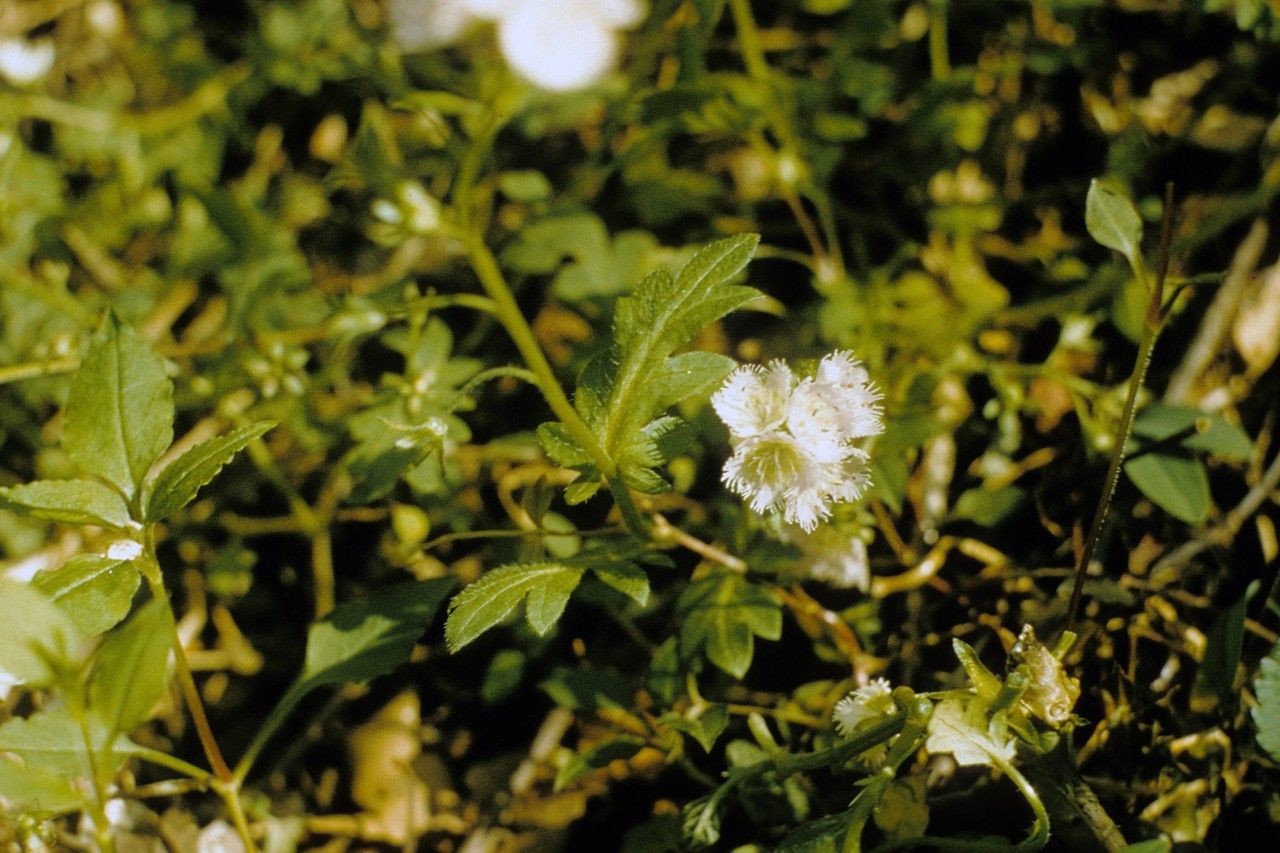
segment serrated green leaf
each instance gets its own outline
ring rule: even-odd
[[[78,663],[82,655],[82,640],[73,623],[51,599],[31,586],[0,577],[0,671],[23,683],[39,687],[50,683],[55,679],[58,670],[72,667]]]
[[[23,514],[50,521],[74,524],[90,524],[122,529],[128,526],[130,521],[128,506],[120,494],[100,482],[84,479],[68,480],[43,480],[0,489],[0,506]]]
[[[1272,647],[1267,657],[1261,660],[1253,683],[1257,705],[1250,711],[1257,731],[1258,744],[1276,761],[1280,761],[1280,641]]]
[[[704,392],[731,368],[731,362],[714,354],[694,353],[672,357],[672,353],[713,322],[759,295],[754,289],[726,283],[741,271],[753,254],[759,238],[754,235],[741,235],[714,242],[695,254],[676,276],[662,269],[644,278],[631,294],[616,301],[611,343],[591,359],[580,375],[574,405],[598,437],[607,455],[617,462],[627,485],[646,491],[662,491],[666,481],[650,470],[666,461],[651,436],[644,436],[644,429],[669,406],[690,395]]]
[[[164,363],[129,325],[119,325],[110,314],[83,357],[79,368],[73,376],[63,418],[62,442],[69,455],[82,469],[116,485],[129,499],[133,497],[151,465],[171,443],[174,412],[172,384],[165,373]]]
[[[714,664],[736,678],[742,678],[750,667],[754,651],[753,637],[774,640],[780,639],[782,626],[781,605],[769,593],[735,573],[721,572],[694,582],[682,594],[677,604],[677,614],[680,620],[680,646],[683,654],[687,656],[701,649]]]
[[[141,579],[136,567],[129,561],[98,555],[80,555],[70,559],[61,568],[36,574],[31,583],[34,588],[49,597],[70,620],[83,637],[92,637],[110,629],[120,622],[128,613]]]
[[[1152,452],[1128,460],[1124,466],[1125,473],[1144,495],[1175,518],[1191,524],[1199,524],[1208,517],[1210,502],[1208,477],[1203,465],[1198,459],[1169,453]]]
[[[509,616],[517,606],[539,587],[546,585],[562,591],[568,586],[568,593],[563,593],[565,601],[582,576],[582,569],[560,563],[551,562],[502,566],[488,572],[469,585],[450,601],[445,631],[446,642],[451,651],[457,651]],[[559,593],[541,594],[531,601],[529,615],[531,625],[545,633],[565,607]],[[554,610],[554,617],[548,618]]]
[[[566,427],[558,422],[547,422],[539,425],[536,432],[540,443],[549,459],[559,465],[566,467],[574,467],[591,463],[591,458],[578,444]]]
[[[1120,252],[1136,266],[1140,262],[1140,247],[1142,236],[1142,221],[1132,201],[1115,187],[1096,179],[1091,182],[1086,199],[1086,227],[1092,237],[1102,245]]]
[[[600,489],[602,485],[599,481],[594,479],[589,481],[581,481],[575,482],[566,487],[565,496],[566,503],[571,506],[575,506],[585,502],[594,496]]]
[[[647,605],[650,594],[650,585],[648,576],[642,568],[630,562],[612,562],[592,566],[591,570],[599,580],[630,598],[641,606]]]
[[[529,624],[539,636],[545,636],[561,617],[572,593],[580,583],[582,576],[581,571],[556,573],[546,577],[543,582],[530,589],[525,604],[526,618]]]
[[[90,712],[112,732],[127,733],[146,721],[151,710],[165,690],[170,674],[168,662],[172,647],[173,633],[172,615],[166,603],[153,598],[122,627],[107,637],[97,653],[89,683]]]
[[[685,399],[707,393],[724,379],[736,367],[736,362],[727,356],[717,353],[697,351],[675,355],[666,360],[656,375],[652,378],[654,394],[662,406],[669,406]]]
[[[63,708],[35,713],[27,718],[12,718],[0,726],[0,801],[14,812],[57,813],[78,809],[84,805],[92,768],[84,732],[78,722]],[[104,763],[100,770],[106,775],[114,775],[129,755],[138,752],[137,746],[125,738],[113,734],[97,720],[90,720],[88,726],[89,738],[96,760]]]
[[[191,501],[202,487],[212,480],[233,457],[253,440],[264,434],[277,424],[272,421],[262,421],[238,428],[225,435],[210,439],[197,445],[170,462],[158,473],[145,498],[146,518],[150,521],[162,519]]]
[[[639,752],[646,744],[645,739],[632,735],[619,735],[593,745],[586,750],[576,754],[558,770],[554,784],[554,790],[560,791],[573,781],[589,772],[608,766],[612,761],[629,759]]]

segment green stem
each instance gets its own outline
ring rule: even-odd
[[[770,70],[766,60],[758,29],[749,0],[730,0],[730,8],[738,34],[740,50],[749,75],[758,81],[768,82],[770,78]]]
[[[1139,394],[1144,382],[1162,324],[1163,296],[1165,280],[1167,275],[1173,211],[1172,184],[1167,185],[1155,280],[1149,291],[1148,306],[1134,370],[1130,378],[1123,412],[1105,479],[1103,492],[1095,512],[1086,541],[1077,564],[1074,583],[1067,611],[1066,631],[1075,630],[1085,578],[1100,539],[1105,519],[1116,490],[1135,416]],[[1131,260],[1135,273],[1141,281],[1147,281],[1146,272],[1140,258]]]
[[[300,687],[300,683],[295,683],[280,700],[257,731],[253,739],[238,762],[232,774],[233,778],[237,784],[243,783],[260,753],[277,729],[283,724],[300,700],[306,695],[306,691]]]
[[[928,32],[931,75],[935,81],[947,80],[951,73],[951,69],[947,39],[947,0],[929,0],[929,28]]]
[[[565,393],[523,314],[496,260],[487,245],[477,235],[468,239],[468,252],[474,270],[482,286],[495,305],[498,319],[513,341],[552,411],[587,454],[608,483],[624,522],[630,531],[642,538],[648,538],[648,525],[637,509],[625,485],[621,481],[615,464],[590,428],[580,416]]]
[[[0,366],[0,384],[4,384],[34,378],[61,374],[71,372],[78,368],[80,361],[77,356],[63,356],[41,361],[36,361]]]
[[[214,781],[213,775],[204,769],[164,752],[146,747],[137,747],[134,752],[140,759],[175,771],[203,784],[208,785]]]

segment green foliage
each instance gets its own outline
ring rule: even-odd
[[[45,594],[27,585],[0,578],[0,671],[19,682],[39,686],[50,684],[57,680],[61,673],[77,666],[82,657],[82,639],[73,621]]]
[[[537,633],[544,634],[552,627],[563,611],[569,596],[581,581],[583,569],[554,562],[503,566],[492,570],[468,586],[450,601],[445,636],[450,649],[456,651],[472,642],[483,633],[506,619],[522,601],[526,603],[526,618]]]
[[[73,377],[63,418],[63,445],[81,469],[114,485],[126,498],[133,499],[148,471],[172,441],[173,393],[163,362],[129,325],[122,326],[110,314],[84,354],[80,367]]]
[[[111,734],[129,732],[144,722],[166,688],[169,678],[168,662],[174,628],[171,613],[164,602],[152,599],[121,627],[105,639],[95,656],[93,669],[88,684],[89,705],[94,715]]]
[[[1109,183],[1094,180],[1090,185],[1086,199],[1085,218],[1088,232],[1097,242],[1122,254],[1136,267],[1141,265],[1142,221],[1130,198],[1121,190]]]
[[[1275,760],[1280,761],[1280,643],[1276,643],[1267,656],[1259,664],[1257,674],[1253,683],[1257,704],[1251,711],[1258,743]]]
[[[689,656],[702,650],[711,662],[736,678],[745,676],[751,664],[754,653],[754,637],[778,641],[782,632],[782,616],[780,603],[766,591],[736,573],[721,571],[690,584],[681,595],[677,605],[677,614],[680,620],[679,644],[682,655]]]
[[[148,521],[163,519],[191,501],[202,487],[208,484],[227,463],[242,449],[276,425],[272,422],[258,422],[234,430],[230,433],[204,441],[176,458],[162,468],[148,489],[144,490],[145,514]]]
[[[128,507],[119,493],[94,480],[44,480],[0,489],[0,505],[36,518],[72,524],[95,524],[120,529],[127,527],[130,520]]]
[[[86,750],[86,739],[96,761],[104,764],[97,771],[110,774],[116,772],[137,747],[129,741],[112,733],[106,724],[93,717],[83,726],[65,709],[38,712],[27,718],[15,717],[0,725],[0,796],[13,810],[41,814],[65,812],[84,808],[87,803],[87,790],[95,769]]]
[[[131,561],[90,554],[84,554],[71,558],[60,568],[39,573],[32,580],[32,586],[53,601],[72,623],[82,636],[90,637],[103,633],[116,625],[128,614],[141,579],[136,567]]]
[[[674,276],[663,269],[650,274],[629,295],[616,301],[611,339],[588,363],[579,377],[574,405],[628,485],[643,492],[665,492],[670,486],[655,470],[671,458],[670,444],[679,429],[680,420],[658,415],[679,401],[708,391],[732,369],[733,361],[711,352],[671,356],[705,327],[760,295],[754,289],[728,283],[742,271],[758,245],[758,237],[747,235],[717,241],[696,253]],[[545,424],[538,432],[549,455],[561,464],[586,467],[589,459],[564,428]]]

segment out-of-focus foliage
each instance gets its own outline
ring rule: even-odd
[[[405,849],[677,849],[689,844],[809,851],[901,846],[927,835],[1067,850],[1120,849],[1126,839],[1236,849],[1280,816],[1276,674],[1280,367],[1280,6],[1273,0],[949,2],[945,0],[233,0],[7,0],[0,7],[0,845],[195,849],[250,839],[268,851],[382,843]],[[882,393],[884,432],[864,443],[872,485],[811,535],[751,511],[720,482],[730,436],[706,402],[734,364],[786,359],[803,379],[834,349],[854,352]],[[1068,625],[1072,578],[1087,539],[1093,548],[1079,619]],[[1113,506],[1089,536],[1112,460],[1119,477]],[[1154,340],[1149,373],[1134,364]]]

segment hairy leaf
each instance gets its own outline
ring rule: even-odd
[[[992,765],[1013,760],[1016,745],[998,721],[989,721],[983,704],[971,697],[951,696],[938,703],[929,721],[926,748],[930,753],[951,753],[959,766]]]
[[[727,284],[749,261],[759,240],[756,235],[741,235],[714,242],[695,254],[676,276],[662,269],[645,277],[630,295],[617,300],[610,344],[588,362],[579,378],[574,404],[597,436],[606,453],[618,464],[624,479],[631,487],[652,492],[665,490],[666,484],[652,469],[668,460],[653,436],[643,432],[667,407],[692,395],[705,392],[733,368],[730,359],[710,353],[690,353],[672,357],[673,352],[693,339],[702,329],[759,295],[753,288]]]
[[[152,464],[172,442],[173,390],[162,361],[130,326],[118,324],[110,314],[83,357],[79,368],[73,376],[65,410],[62,441],[70,456],[84,470],[114,484],[131,499]]]

